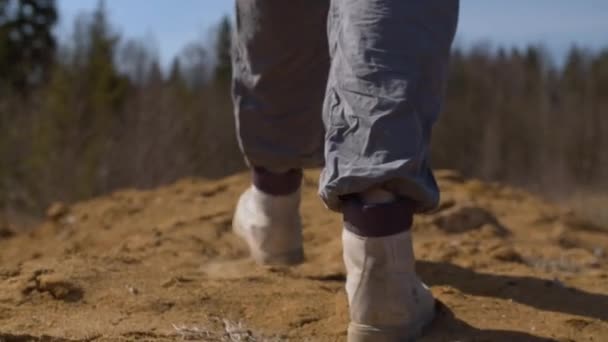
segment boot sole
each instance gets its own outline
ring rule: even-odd
[[[434,309],[424,317],[420,319],[421,324],[413,324],[396,327],[378,327],[359,324],[351,322],[348,328],[348,342],[413,342],[424,334],[426,329],[430,327],[436,318],[437,318],[444,307],[442,303],[436,300],[435,302]]]

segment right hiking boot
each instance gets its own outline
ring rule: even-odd
[[[344,258],[347,274],[346,290],[348,297],[351,323],[348,328],[348,342],[394,342],[413,341],[421,335],[424,328],[433,321],[435,314],[435,301],[430,291],[420,280],[415,272],[415,262],[412,243],[411,230],[394,235],[383,237],[365,237],[359,236],[345,229],[342,236]]]
[[[233,221],[233,231],[247,243],[252,257],[258,263],[264,265],[292,265],[300,263],[304,260],[302,236],[302,226],[299,211],[301,194],[299,189],[294,193],[287,195],[271,195],[263,192],[253,185],[241,195],[236,208]]]

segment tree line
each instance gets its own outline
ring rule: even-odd
[[[38,212],[55,200],[74,201],[125,187],[152,187],[189,176],[220,177],[245,168],[235,138],[230,92],[230,49],[231,21],[226,17],[215,27],[212,46],[202,42],[192,42],[175,58],[167,73],[162,69],[155,51],[146,40],[125,39],[113,28],[101,1],[97,9],[77,17],[68,42],[59,42],[53,32],[58,18],[55,0],[0,0],[0,207]],[[573,46],[564,67],[553,66],[547,53],[540,47],[506,50],[480,47],[472,49],[454,49],[446,103],[433,137],[433,163],[436,167],[457,169],[466,175],[526,185],[543,192],[568,191],[575,187],[606,188],[608,172],[608,117],[605,112],[608,99],[608,50],[594,53]]]
[[[524,50],[514,49],[508,51],[504,49],[490,50],[482,45],[467,52],[456,49],[452,55],[446,107],[434,133],[433,157],[436,166],[458,169],[467,175],[522,185],[549,195],[565,195],[574,190],[608,191],[608,48],[596,53],[575,46],[571,48],[563,66],[556,68],[551,61],[551,56],[541,47],[531,46]]]

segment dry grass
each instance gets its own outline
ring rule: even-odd
[[[177,336],[186,341],[210,341],[233,342],[277,342],[281,341],[280,339],[263,337],[259,334],[255,334],[241,322],[235,322],[225,319],[215,319],[222,325],[223,329],[219,330],[215,330],[202,326],[172,325]]]

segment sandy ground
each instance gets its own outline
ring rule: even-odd
[[[170,341],[191,340],[214,341],[344,341],[347,321],[347,309],[343,284],[345,277],[341,258],[340,217],[325,210],[315,194],[318,172],[306,173],[302,208],[307,262],[292,269],[259,267],[247,259],[246,247],[231,233],[231,218],[234,202],[249,182],[245,174],[218,181],[187,180],[153,191],[127,190],[71,206],[56,206],[49,211],[49,219],[33,232],[12,235],[6,226],[0,236],[0,341]],[[503,186],[462,179],[457,173],[442,171],[438,173],[444,193],[441,208],[434,214],[418,217],[414,230],[419,273],[432,288],[434,294],[450,308],[435,321],[432,331],[421,341],[608,341],[608,230],[585,222],[522,191]]]

